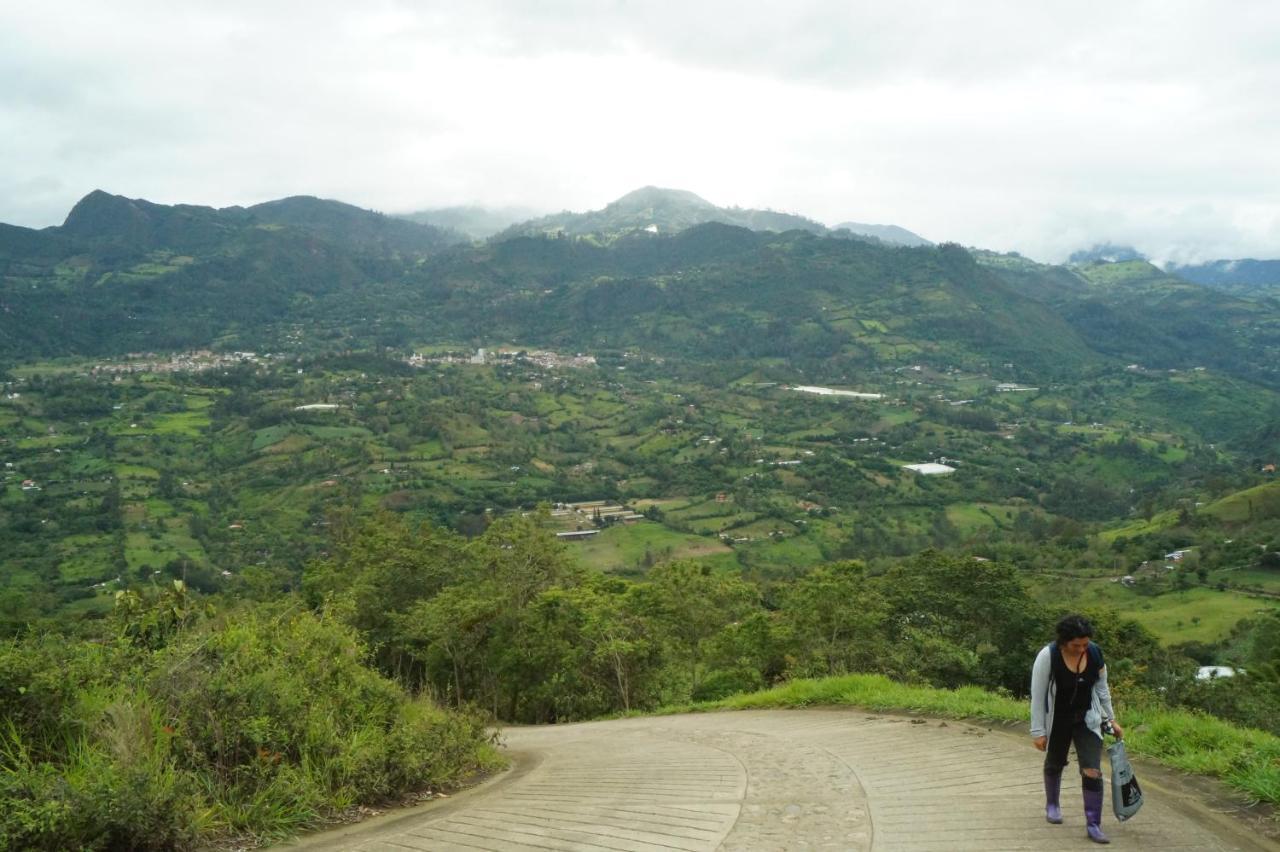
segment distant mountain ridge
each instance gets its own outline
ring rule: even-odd
[[[612,238],[634,232],[669,234],[701,224],[716,222],[762,231],[802,230],[817,234],[826,233],[828,229],[823,224],[803,216],[769,210],[719,207],[689,191],[647,186],[624,195],[600,210],[581,213],[561,212],[514,225],[501,233],[498,238],[545,235],[584,236],[594,234]]]
[[[1280,304],[1268,298],[1240,298],[1170,275],[1142,260],[1053,266],[948,244],[907,249],[845,231],[829,232],[812,220],[766,211],[728,211],[754,225],[802,222],[810,227],[756,230],[715,220],[675,226],[726,212],[691,193],[649,188],[627,195],[595,214],[567,214],[549,233],[511,234],[476,244],[462,235],[336,202],[298,196],[240,209],[161,204],[94,191],[74,207],[63,226],[37,230],[0,225],[0,356],[6,359],[213,347],[261,350],[403,347],[433,342],[491,343],[509,341],[576,351],[632,350],[707,360],[785,358],[819,370],[824,362],[899,366],[923,358],[950,364],[1010,364],[1047,378],[1116,363],[1168,369],[1211,368],[1269,386],[1280,386]],[[619,228],[603,238],[591,228],[611,222]],[[565,236],[565,223],[585,230],[582,237]]]
[[[886,243],[911,247],[932,246],[933,242],[906,229],[896,225],[867,224],[854,222],[843,222],[833,227],[834,231],[845,230],[858,235],[870,237],[881,240]]]
[[[1268,292],[1273,295],[1280,294],[1280,260],[1239,259],[1235,260],[1219,260],[1193,265],[1181,265],[1171,264],[1166,267],[1167,271],[1182,278],[1207,286],[1239,294],[1247,294],[1253,292]]]
[[[420,254],[429,253],[463,240],[462,235],[436,227],[398,219],[341,202],[306,196],[295,196],[246,207],[215,208],[195,205],[164,205],[93,190],[74,206],[61,227],[42,230],[92,244],[109,244],[140,249],[202,250],[223,242],[245,228],[268,226],[290,227],[352,248],[361,247]]]
[[[746,228],[750,230],[780,232],[799,230],[816,234],[840,236],[842,231],[856,237],[873,239],[887,244],[914,247],[933,245],[930,241],[898,225],[874,225],[852,222],[844,222],[832,228],[802,215],[777,211],[735,207],[720,207],[689,191],[647,186],[626,194],[600,210],[582,213],[562,212],[515,224],[500,233],[499,238],[507,239],[518,236],[554,235],[578,236],[597,235],[612,238],[635,232],[669,234],[702,224],[713,222]]]

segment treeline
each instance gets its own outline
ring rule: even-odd
[[[754,583],[688,560],[657,565],[638,583],[581,570],[533,516],[500,518],[476,539],[466,540],[446,530],[386,516],[342,528],[330,557],[307,568],[303,588],[308,604],[360,631],[384,673],[453,705],[475,704],[501,720],[532,723],[566,721],[724,696],[794,678],[867,671],[944,688],[972,684],[1024,695],[1031,658],[1052,635],[1052,625],[1072,603],[1047,608],[1030,598],[1014,565],[928,551],[874,575],[863,563],[848,561],[824,565],[785,583]],[[1165,649],[1139,624],[1101,611],[1094,614],[1120,695],[1136,691],[1148,699],[1222,708],[1191,681],[1196,661]],[[1280,698],[1280,683],[1267,680],[1261,668],[1251,687],[1261,699]],[[1275,723],[1260,712],[1242,711],[1227,718],[1274,730]]]

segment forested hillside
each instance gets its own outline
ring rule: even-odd
[[[496,239],[479,246],[457,245],[458,235],[331,202],[300,198],[241,208],[166,207],[94,192],[75,207],[64,226],[39,232],[9,227],[0,232],[0,358],[203,348],[308,352],[357,347],[463,343],[481,347],[506,343],[578,350],[633,349],[656,355],[715,361],[783,356],[810,369],[837,370],[908,364],[922,357],[971,368],[1009,363],[1026,379],[1045,380],[1106,363],[1134,363],[1151,368],[1206,366],[1271,386],[1276,385],[1280,330],[1276,302],[1240,299],[1174,278],[1140,261],[1066,269],[946,245],[911,249],[795,231],[754,231],[710,221],[667,235],[635,231],[608,241],[543,236]]]

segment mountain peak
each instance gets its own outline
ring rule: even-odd
[[[81,237],[109,237],[135,234],[146,227],[148,216],[139,202],[121,196],[108,193],[100,189],[95,189],[78,201],[68,214],[62,228],[65,233]]]
[[[649,185],[627,193],[605,207],[606,211],[635,211],[653,208],[663,209],[682,208],[691,208],[701,210],[717,210],[715,205],[690,191],[658,187]]]

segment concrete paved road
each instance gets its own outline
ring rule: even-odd
[[[965,723],[917,720],[839,709],[753,711],[662,717],[507,730],[503,736],[516,762],[512,772],[458,797],[305,840],[289,848],[315,852],[350,849],[362,852],[568,850],[659,852],[710,850],[874,850],[990,851],[1095,849],[1085,838],[1077,777],[1070,768],[1064,779],[1064,826],[1044,822],[1039,755],[1026,738]],[[1168,850],[1279,850],[1280,846],[1221,814],[1194,792],[1143,778],[1148,802],[1130,823],[1117,824],[1108,810],[1103,822],[1115,849]]]

